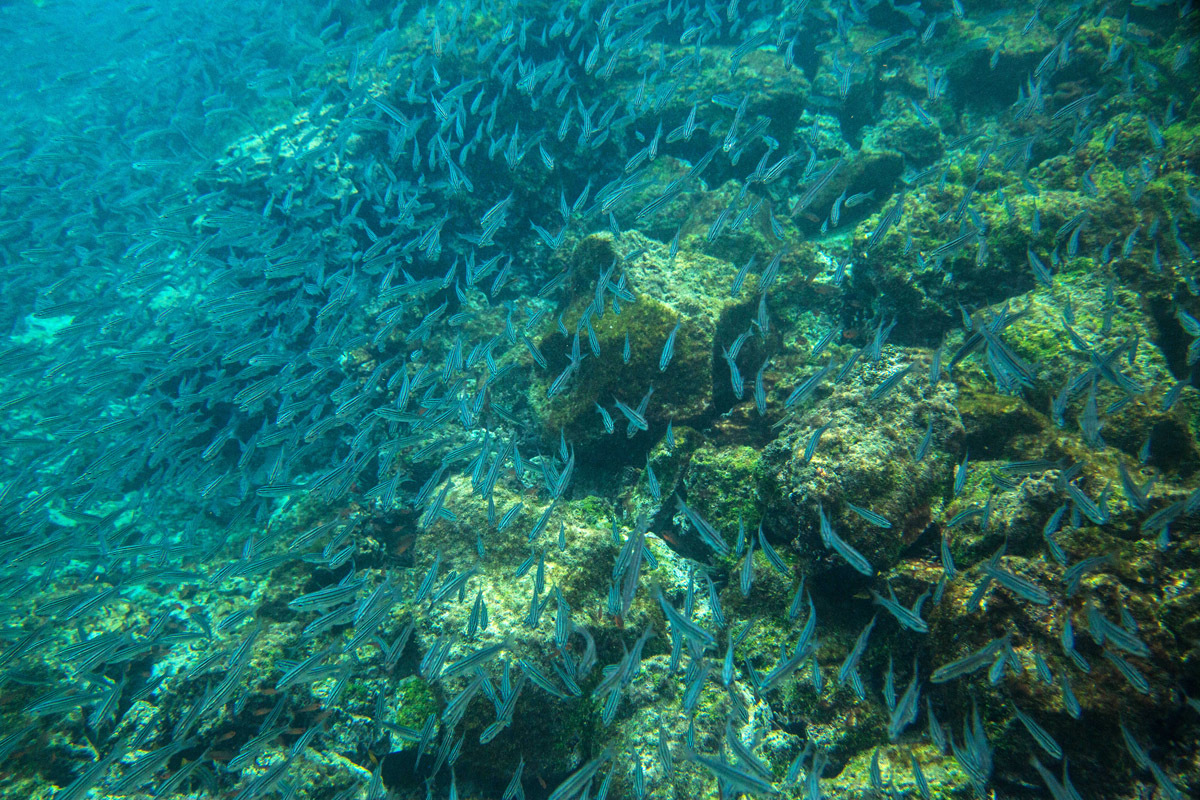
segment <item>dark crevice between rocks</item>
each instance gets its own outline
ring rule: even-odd
[[[873,91],[865,83],[857,83],[852,86],[838,112],[837,116],[843,138],[855,148],[862,147],[862,131],[873,123],[879,110]]]
[[[717,322],[712,345],[712,412],[707,420],[693,426],[700,430],[714,419],[729,412],[739,403],[748,401],[753,403],[754,384],[757,372],[768,354],[778,349],[780,334],[777,325],[772,324],[766,338],[762,336],[756,322],[757,303],[745,303],[730,308]],[[724,355],[724,348],[730,347],[740,334],[747,331],[751,333],[739,351],[736,362],[743,381],[743,397],[739,400],[733,389],[730,369]],[[768,305],[768,317],[772,313]]]
[[[415,748],[391,752],[383,756],[381,766],[381,777],[384,788],[389,792],[401,797],[406,792],[423,791],[436,758],[435,753],[426,753],[417,764],[417,749]]]
[[[1150,455],[1149,464],[1167,473],[1173,473],[1181,479],[1189,478],[1200,466],[1200,456],[1191,445],[1191,437],[1178,422],[1172,419],[1164,419],[1154,425],[1150,434]]]
[[[1200,389],[1200,371],[1187,364],[1187,352],[1191,339],[1175,316],[1175,310],[1178,306],[1169,296],[1155,295],[1147,299],[1146,306],[1154,321],[1157,334],[1153,342],[1161,351],[1169,369],[1176,380],[1188,382]]]

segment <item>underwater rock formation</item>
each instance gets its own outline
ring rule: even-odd
[[[546,800],[676,798],[1185,798],[1200,790],[1200,537],[1199,42],[1190,0],[1049,0],[1001,5],[975,0],[602,0],[148,4],[49,0],[0,6],[4,143],[0,154],[0,799],[115,797]]]

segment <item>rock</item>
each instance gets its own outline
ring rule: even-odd
[[[724,262],[682,249],[675,259],[669,259],[666,245],[632,232],[616,243],[609,234],[595,234],[577,247],[574,271],[575,287],[586,286],[564,312],[562,320],[573,336],[578,329],[582,359],[578,371],[555,397],[546,396],[552,384],[569,364],[572,342],[553,329],[538,343],[550,366],[532,384],[528,400],[540,418],[546,436],[556,438],[559,431],[592,458],[629,462],[646,451],[671,420],[680,425],[703,421],[714,413],[719,394],[713,341],[731,341],[749,326],[755,313],[754,280],[749,278],[738,299],[729,296],[737,271]],[[617,267],[610,280],[615,283],[623,270],[629,290],[638,298],[634,303],[619,302],[620,314],[610,305],[613,295],[608,293],[603,317],[593,313],[595,280],[622,254],[638,252],[642,255]],[[634,410],[652,388],[644,413],[650,435],[634,429],[632,438],[627,435],[628,420],[614,405],[618,399]],[[673,357],[664,371],[659,368],[665,342],[678,322]],[[616,424],[616,433],[608,439],[596,403],[608,409]],[[584,319],[588,318],[600,350],[597,357],[591,349]],[[622,355],[627,335],[630,343],[630,361],[625,363]],[[747,358],[754,348],[746,346]]]
[[[820,572],[845,572],[846,563],[821,544],[816,507],[823,506],[836,532],[869,560],[876,571],[888,570],[904,547],[916,540],[931,522],[931,505],[948,489],[964,432],[954,404],[956,389],[945,379],[932,388],[927,380],[929,355],[923,351],[886,348],[880,363],[872,364],[862,359],[846,381],[832,385],[832,374],[812,405],[799,409],[764,453],[760,492],[767,506],[767,526],[771,531],[797,531],[796,550]],[[888,394],[872,403],[869,395],[889,375],[912,364],[912,371]],[[844,506],[846,500],[882,515],[893,523],[891,531],[876,527]],[[931,422],[933,431],[932,445],[924,459],[914,466],[913,455]],[[815,429],[829,423],[809,463],[803,455]]]

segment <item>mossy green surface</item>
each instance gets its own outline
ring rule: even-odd
[[[543,410],[543,424],[548,434],[562,430],[569,440],[599,446],[623,447],[629,420],[615,407],[616,399],[635,409],[649,388],[654,390],[644,416],[655,432],[661,430],[669,419],[687,420],[704,413],[711,390],[711,352],[698,329],[684,318],[675,339],[674,356],[665,371],[659,369],[661,351],[680,316],[652,297],[642,297],[634,304],[623,305],[619,315],[610,309],[599,319],[592,315],[591,324],[599,344],[600,356],[592,355],[585,333],[581,333],[581,350],[588,355],[562,393],[552,398],[545,397],[550,385],[568,362],[566,354],[556,357],[552,354],[568,344],[557,331],[549,333],[540,346],[551,365],[544,379],[535,382],[531,391],[531,404]],[[585,310],[593,303],[591,298],[580,298],[563,315],[569,330],[574,330]],[[596,402],[608,409],[617,426],[612,440],[607,440]],[[626,364],[621,356],[627,334],[631,343],[631,360]]]
[[[755,479],[760,453],[751,447],[732,447],[718,448],[705,444],[692,453],[684,480],[687,502],[732,543],[736,541],[740,519],[744,524],[747,535],[754,535],[762,514],[758,504]]]

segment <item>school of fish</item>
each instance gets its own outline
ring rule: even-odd
[[[1164,798],[1200,794],[1200,16],[1190,0],[500,0],[96,3],[17,0],[0,6],[6,111],[0,150],[0,798],[622,799],[657,798]]]

